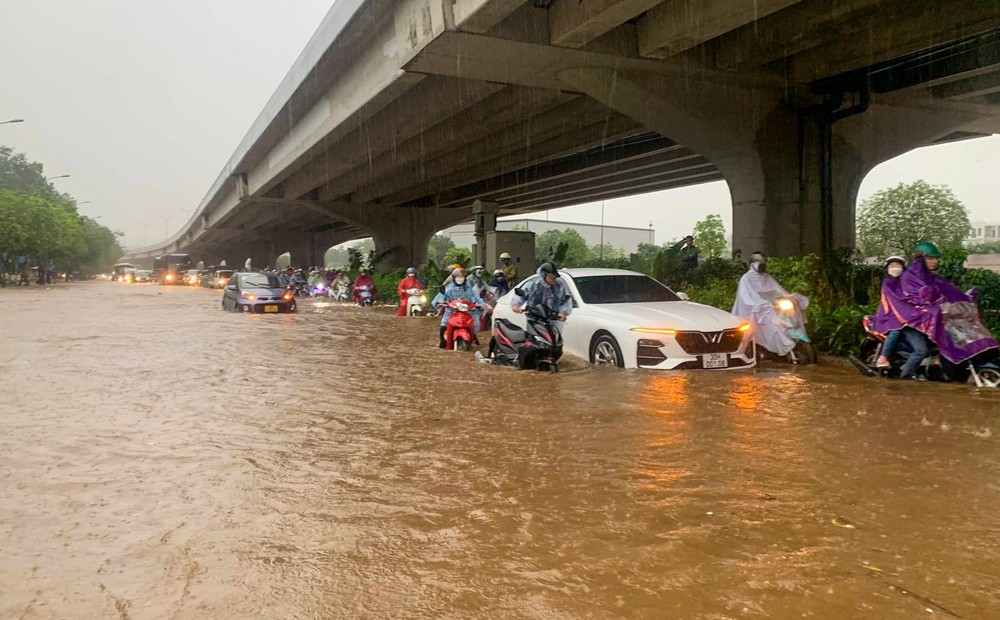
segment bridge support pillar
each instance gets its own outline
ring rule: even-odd
[[[878,163],[944,136],[975,120],[972,116],[932,109],[904,108],[897,106],[858,106],[858,114],[824,127],[831,113],[816,107],[796,110],[789,104],[786,93],[773,85],[740,77],[692,71],[688,79],[680,80],[652,74],[623,72],[595,67],[580,67],[560,72],[560,79],[617,111],[703,155],[717,166],[729,185],[733,212],[733,250],[745,256],[758,249],[773,255],[798,255],[855,246],[855,208],[858,190],[865,175]]]

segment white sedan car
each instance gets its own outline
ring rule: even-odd
[[[572,298],[573,310],[564,327],[564,351],[596,363],[625,368],[674,369],[740,369],[756,366],[756,355],[749,323],[720,309],[684,300],[664,285],[644,274],[625,270],[587,268],[560,270],[560,277],[566,284]],[[497,301],[493,319],[507,319],[524,329],[525,317],[511,310],[512,292]],[[539,276],[535,275],[519,283],[519,288]]]

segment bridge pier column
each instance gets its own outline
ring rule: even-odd
[[[855,209],[858,190],[866,174],[879,163],[944,136],[975,120],[971,115],[927,109],[872,105],[865,111],[832,124],[829,134],[822,133],[821,115],[793,110],[783,89],[759,80],[693,71],[687,80],[583,66],[561,72],[560,79],[604,104],[681,143],[715,163],[730,187],[733,213],[733,250],[745,256],[758,249],[774,255],[794,255],[855,246]],[[829,157],[824,161],[822,153],[827,144]]]

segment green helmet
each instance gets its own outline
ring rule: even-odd
[[[914,248],[914,256],[920,256],[939,258],[941,255],[937,246],[933,243],[924,241],[917,244]]]

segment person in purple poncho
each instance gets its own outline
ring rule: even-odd
[[[980,322],[975,302],[978,291],[963,292],[937,273],[940,253],[934,243],[922,242],[915,245],[913,262],[901,277],[902,303],[892,303],[893,310],[902,324],[913,329],[903,329],[904,336],[914,353],[906,360],[900,378],[913,378],[927,352],[929,339],[938,345],[942,358],[942,367],[947,368],[960,364],[987,350],[997,348],[997,343]]]
[[[887,336],[876,364],[877,368],[886,369],[891,367],[891,359],[896,351],[905,327],[899,308],[904,302],[902,300],[901,277],[906,267],[906,258],[899,256],[891,256],[883,263],[887,274],[882,283],[880,301],[874,320],[874,327],[880,333]]]

